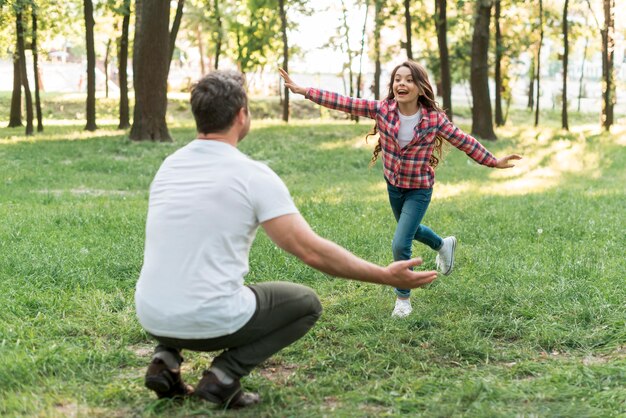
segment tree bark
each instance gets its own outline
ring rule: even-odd
[[[32,40],[31,44],[33,57],[33,69],[34,73],[35,95],[35,106],[37,122],[37,132],[43,132],[44,129],[42,119],[42,112],[40,96],[40,82],[39,71],[40,71],[38,63],[37,31],[38,23],[36,6],[33,2],[31,14],[32,20]]]
[[[25,135],[32,135],[34,131],[33,126],[33,106],[31,93],[27,76],[27,70],[26,66],[24,32],[22,3],[18,3],[16,6],[16,27],[17,43],[20,66],[20,74],[26,102],[26,122]]]
[[[602,121],[602,127],[608,131],[614,122],[614,115],[615,93],[614,78],[613,74],[615,41],[614,40],[614,12],[615,4],[614,0],[603,0],[604,16],[604,26],[602,30],[602,62],[603,84],[603,96],[602,113],[601,117]]]
[[[488,81],[489,70],[488,61],[489,35],[489,28],[492,0],[477,0],[477,6],[472,43],[471,70],[470,78],[473,104],[472,109],[472,134],[481,138],[489,140],[496,140],[497,138],[493,128],[492,115]]]
[[[544,33],[543,28],[543,1],[539,0],[539,30],[540,34],[539,45],[538,43],[536,62],[537,60],[536,81],[536,88],[535,111],[535,126],[538,126],[539,120],[540,96],[541,61],[541,52]]]
[[[283,45],[283,69],[288,72],[289,53],[289,49],[287,33],[287,19],[285,7],[285,0],[279,0],[279,5],[281,24],[281,29]],[[284,90],[283,107],[282,117],[283,121],[288,122],[289,118],[289,89],[284,86]]]
[[[136,29],[136,40],[134,54],[136,58],[134,75],[135,97],[135,103],[133,123],[130,133],[130,140],[172,141],[166,122],[167,100],[167,79],[170,59],[169,40],[169,0],[145,0],[140,2],[139,19],[140,25]]]
[[[171,61],[173,57],[177,35],[181,24],[183,14],[184,4],[184,0],[178,0],[176,13],[174,19],[172,26],[169,36],[169,55],[168,72],[169,74],[169,69],[171,65]]]
[[[503,53],[502,37],[500,28],[501,0],[495,0],[495,68],[495,122],[496,126],[504,126],[504,120],[502,108],[502,95],[503,89],[502,70],[501,66],[502,62],[502,51]]]
[[[21,71],[20,61],[19,56],[18,39],[16,36],[16,41],[15,50],[13,56],[13,87],[11,99],[10,115],[8,127],[18,127],[23,126],[22,119],[22,103],[21,94],[22,90]]]
[[[96,120],[96,100],[95,69],[96,61],[94,39],[94,28],[95,22],[93,16],[93,5],[92,0],[83,0],[86,35],[87,65],[87,89],[86,112],[86,123],[85,130],[94,131],[97,129]]]
[[[105,83],[105,97],[108,98],[109,96],[109,72],[108,74],[109,59],[111,43],[111,39],[110,38],[107,42],[105,53],[104,65]]]
[[[126,129],[130,127],[130,117],[128,91],[128,77],[127,73],[128,59],[129,29],[131,6],[130,0],[124,0],[123,6],[124,8],[124,14],[122,24],[122,33],[119,40],[118,59],[118,72],[120,91],[119,114],[119,122],[118,129]]]
[[[534,98],[535,74],[535,69],[536,65],[534,56],[531,56],[531,59],[529,71],[529,80],[528,99],[527,108],[532,111],[534,104]]]
[[[569,131],[568,120],[568,100],[567,89],[568,67],[569,44],[568,37],[569,32],[568,27],[568,6],[569,0],[564,0],[563,19],[563,44],[564,50],[562,62],[563,67],[562,108],[562,128]]]
[[[410,4],[410,0],[404,0],[405,18],[406,42],[406,50],[408,60],[413,60],[412,47],[411,21]]]
[[[222,41],[223,35],[222,21],[220,12],[219,7],[219,0],[214,0],[214,11],[216,20],[217,32],[217,38],[215,48],[215,54],[214,67],[216,71],[219,67],[219,60],[221,52]]]
[[[375,14],[374,43],[374,59],[375,63],[374,82],[374,98],[379,101],[380,95],[380,88],[381,66],[380,36],[381,29],[382,23],[382,6],[383,0],[375,0]]]
[[[451,97],[451,79],[448,47],[447,42],[447,0],[435,0],[435,16],[439,49],[440,65],[440,73],[442,89],[443,106],[447,116],[451,122],[453,119],[453,113]]]

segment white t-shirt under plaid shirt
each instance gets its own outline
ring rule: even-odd
[[[151,184],[146,229],[144,260],[135,295],[137,315],[142,326],[152,335],[184,339],[200,339],[217,337],[233,333],[246,324],[255,312],[256,300],[252,291],[244,285],[244,277],[249,271],[248,255],[259,225],[263,222],[284,215],[298,212],[284,183],[269,167],[251,159],[229,144],[212,140],[195,140],[165,159]]]

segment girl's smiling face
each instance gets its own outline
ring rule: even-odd
[[[410,69],[402,65],[396,72],[394,76],[392,89],[397,102],[401,104],[417,103],[417,99],[419,95],[419,88],[414,79]]]

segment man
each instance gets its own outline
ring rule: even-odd
[[[319,298],[309,287],[287,282],[268,282],[245,286],[244,277],[248,271],[248,255],[259,224],[280,248],[294,255],[310,266],[330,275],[409,289],[425,285],[436,279],[436,271],[414,272],[409,269],[422,263],[417,259],[400,261],[383,268],[363,260],[343,248],[315,234],[297,210],[284,183],[270,168],[247,157],[236,148],[249,131],[250,119],[243,78],[239,73],[216,71],[203,78],[191,90],[191,105],[197,128],[197,139],[166,158],[152,182],[147,219],[144,261],[135,296],[137,314],[141,325],[159,342],[145,376],[145,385],[161,398],[191,395],[229,408],[239,408],[259,403],[259,395],[241,391],[240,379],[273,354],[304,336],[322,314]],[[181,349],[200,351],[221,351],[194,390],[183,382],[180,372]]]

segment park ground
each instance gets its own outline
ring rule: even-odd
[[[313,287],[323,301],[324,315],[308,336],[275,356],[244,380],[246,388],[260,393],[264,403],[248,411],[225,412],[197,401],[159,401],[142,385],[153,344],[135,319],[133,292],[141,265],[149,183],[163,158],[195,137],[186,101],[172,101],[169,112],[172,143],[129,143],[126,131],[116,130],[114,101],[99,101],[99,131],[83,132],[84,105],[77,99],[50,96],[45,103],[46,131],[26,139],[21,128],[0,130],[0,416],[79,417],[185,416],[304,417],[422,416],[427,417],[617,417],[626,415],[626,120],[608,133],[600,130],[596,114],[572,114],[570,132],[561,131],[558,113],[544,112],[536,129],[527,110],[513,110],[508,125],[497,130],[499,141],[484,144],[497,155],[518,152],[525,157],[514,170],[498,171],[479,166],[450,147],[438,171],[434,197],[424,222],[442,235],[456,235],[459,241],[455,273],[413,293],[413,315],[401,321],[390,317],[395,297],[391,288],[330,278],[309,268],[275,247],[260,230],[251,252],[249,282],[288,280]],[[373,144],[363,140],[371,121],[332,120],[317,108],[307,116],[323,119],[293,119],[289,124],[260,118],[271,112],[272,103],[252,103],[255,126],[240,148],[253,158],[266,162],[284,179],[303,215],[318,233],[379,264],[390,264],[394,220],[388,206],[380,164],[367,168]],[[186,353],[183,371],[189,383],[197,383],[212,354]],[[424,257],[426,269],[434,268],[435,253],[416,243],[413,252]],[[460,108],[456,122],[468,131],[469,110]]]

